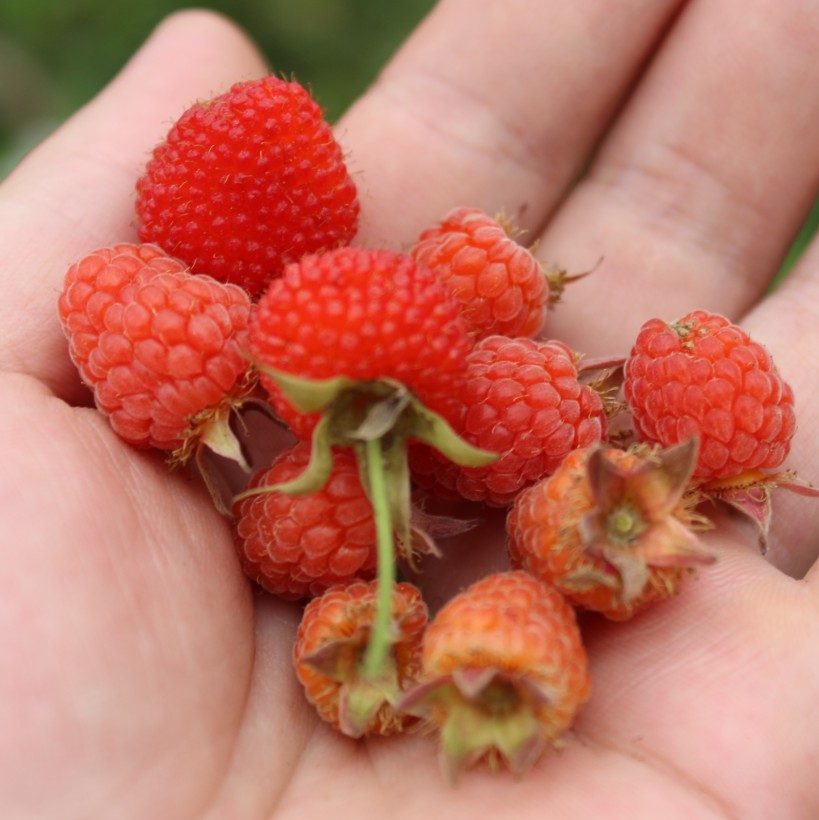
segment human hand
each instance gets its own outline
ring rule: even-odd
[[[66,266],[94,248],[133,238],[133,186],[150,150],[188,103],[267,70],[245,37],[219,18],[195,11],[174,17],[159,30],[108,89],[21,164],[0,190],[5,297],[1,305],[3,572],[0,626],[7,661],[0,682],[0,795],[9,817],[302,817],[322,814],[467,817],[479,810],[492,817],[814,817],[819,811],[814,778],[819,732],[818,505],[804,498],[777,495],[768,561],[755,552],[753,530],[725,515],[708,541],[720,559],[673,599],[623,625],[584,619],[594,691],[564,749],[547,757],[522,781],[472,771],[453,789],[440,778],[430,739],[413,736],[353,743],[316,721],[289,666],[298,608],[250,590],[235,559],[229,529],[199,485],[117,440],[94,410],[69,358],[55,311]],[[562,3],[515,0],[481,5],[445,0],[336,130],[358,174],[363,216],[359,242],[403,246],[453,205],[510,212],[539,244],[539,254],[575,271],[605,260],[548,319],[547,333],[588,354],[625,354],[642,320],[656,315],[671,320],[698,306],[728,314],[768,347],[795,391],[800,425],[788,464],[806,478],[819,478],[819,448],[810,429],[819,412],[819,391],[809,352],[815,349],[819,247],[814,246],[780,290],[763,301],[766,286],[814,196],[819,175],[819,98],[814,56],[819,14],[809,3],[778,6],[757,0],[737,18],[735,4],[678,2]],[[445,558],[426,566],[424,584],[434,602],[503,561],[502,520],[495,515],[479,552],[467,538],[444,544]],[[570,188],[592,149],[600,148],[582,183]]]

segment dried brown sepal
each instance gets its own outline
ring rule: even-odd
[[[771,498],[773,490],[782,489],[801,495],[815,498],[819,497],[819,489],[790,470],[768,475],[758,470],[751,470],[729,479],[714,480],[701,485],[700,491],[706,497],[726,504],[750,520],[756,526],[758,537],[758,548],[763,555],[767,552],[768,540],[772,516]]]
[[[600,447],[588,459],[588,475],[594,502],[593,509],[580,521],[580,533],[586,550],[615,569],[622,585],[624,602],[628,604],[640,595],[649,580],[649,567],[686,567],[714,562],[715,557],[704,545],[693,529],[693,525],[704,526],[704,519],[693,514],[693,507],[698,499],[692,488],[691,479],[696,462],[698,445],[696,439],[692,438],[665,450],[645,450],[632,467],[626,468],[606,457],[604,448]],[[595,578],[595,582],[613,581],[610,577]]]

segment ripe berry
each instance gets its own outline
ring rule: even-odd
[[[349,451],[334,452],[331,474],[322,488],[308,495],[292,495],[279,492],[265,492],[243,498],[235,506],[234,534],[236,546],[246,574],[270,592],[284,598],[297,600],[318,595],[332,585],[347,582],[354,578],[373,578],[376,566],[376,534],[371,505],[361,483],[355,458]],[[272,466],[255,474],[247,485],[250,490],[289,481],[303,473],[310,459],[309,443],[301,442],[277,457]]]
[[[503,762],[519,774],[533,765],[547,746],[556,743],[572,722],[590,692],[587,658],[572,608],[555,589],[519,570],[488,575],[449,601],[429,624],[423,642],[423,670],[420,684],[403,698],[398,706],[422,717],[440,733],[441,760],[445,773],[454,777],[460,768],[482,762],[494,765]]]
[[[295,669],[309,702],[313,704],[321,718],[346,735],[354,737],[376,734],[387,735],[402,731],[415,721],[413,717],[394,708],[401,693],[418,679],[421,668],[421,644],[428,617],[427,608],[418,589],[409,583],[394,584],[391,600],[391,637],[389,657],[380,675],[374,678],[366,674],[363,660],[376,615],[377,586],[375,582],[355,581],[345,584],[335,585],[306,605],[297,635],[293,655]]]
[[[654,318],[643,325],[625,367],[624,393],[633,415],[638,439],[667,447],[694,435],[700,439],[699,456],[694,476],[704,480],[733,478],[749,471],[774,469],[782,465],[788,453],[795,426],[792,390],[783,380],[767,351],[744,331],[721,316],[697,310],[670,324]]]
[[[365,392],[374,380],[401,384],[428,408],[446,416],[452,409],[453,393],[459,390],[471,341],[453,296],[435,274],[414,262],[411,257],[384,250],[368,250],[350,247],[309,256],[287,266],[282,277],[272,282],[254,310],[250,327],[250,351],[260,366],[315,381],[341,376],[360,384]],[[320,414],[301,412],[293,407],[277,384],[263,371],[261,377],[276,410],[300,438],[310,437]]]
[[[452,426],[465,440],[485,450],[501,454],[494,463],[481,467],[461,467],[447,460],[434,450],[425,446],[412,447],[410,462],[413,476],[420,486],[449,497],[457,495],[494,506],[507,506],[522,489],[554,471],[571,450],[601,441],[608,430],[603,400],[591,387],[579,384],[574,354],[561,342],[492,336],[478,342],[468,357],[465,388],[459,393],[455,414],[451,418]]]
[[[612,620],[622,620],[675,593],[694,563],[709,563],[714,559],[702,546],[691,528],[704,522],[692,509],[697,497],[685,493],[697,457],[694,438],[684,444],[660,453],[645,447],[631,451],[598,447],[578,449],[569,455],[553,475],[520,493],[507,518],[508,547],[512,565],[522,568],[559,589],[574,605],[602,613]]]
[[[166,256],[157,246],[122,244],[94,251],[68,269],[59,303],[59,314],[69,342],[70,354],[85,382],[93,389],[96,406],[107,415],[114,432],[131,444],[169,450],[187,447],[197,436],[208,441],[224,426],[228,410],[242,399],[248,363],[240,351],[245,344],[251,301],[241,288],[189,273],[180,261]]]
[[[545,270],[530,250],[517,243],[509,226],[475,208],[460,207],[453,210],[439,223],[423,232],[411,252],[417,262],[427,265],[442,276],[463,306],[464,316],[471,331],[480,339],[493,334],[534,337],[540,331],[550,305],[557,301],[568,278],[559,270]]]
[[[136,187],[139,239],[158,244],[198,271],[242,286],[255,297],[270,279],[279,275],[284,264],[312,252],[348,244],[356,233],[359,208],[356,190],[346,168],[341,150],[315,101],[300,84],[271,76],[235,84],[229,91],[209,101],[195,103],[178,120],[154,153]]]

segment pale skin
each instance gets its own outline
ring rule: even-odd
[[[253,591],[238,569],[228,528],[197,481],[167,471],[160,456],[132,450],[113,436],[78,379],[57,320],[56,299],[67,265],[97,247],[134,239],[132,191],[150,149],[187,105],[268,70],[254,47],[232,24],[207,12],[187,12],[166,21],[107,89],[21,164],[0,188],[2,368],[0,506],[2,520],[0,726],[0,814],[11,817],[233,818],[378,817],[650,818],[809,818],[819,815],[819,537],[819,501],[778,493],[769,555],[759,556],[751,527],[723,514],[708,542],[719,557],[674,599],[627,624],[584,621],[594,692],[562,750],[548,755],[522,780],[472,771],[453,789],[439,776],[433,740],[416,736],[356,743],[337,736],[313,716],[292,675],[289,659],[299,608]],[[810,248],[784,286],[766,299],[762,294],[819,189],[819,71],[815,61],[819,8],[811,1],[748,0],[739,13],[733,0],[671,1],[444,0],[337,127],[363,198],[360,243],[405,247],[421,229],[457,204],[508,212],[539,242],[538,254],[578,272],[604,259],[591,278],[574,283],[546,332],[589,354],[624,355],[644,318],[673,319],[697,307],[725,313],[767,346],[795,390],[800,425],[788,464],[806,478],[819,479],[819,383],[814,352],[819,346],[819,244]],[[433,604],[503,560],[502,523],[495,517],[481,537],[443,545],[445,558],[424,568],[423,582]],[[569,189],[595,146],[600,148],[582,184]]]

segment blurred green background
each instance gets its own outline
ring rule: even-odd
[[[4,177],[21,155],[105,85],[163,17],[175,10],[187,7],[205,7],[222,12],[250,32],[275,72],[292,75],[311,88],[331,120],[335,120],[374,78],[391,54],[432,7],[436,0],[220,0],[216,2],[185,3],[178,0],[0,0],[0,178]]]
[[[175,0],[0,0],[0,180],[24,153],[107,83],[162,18],[176,9],[202,5],[226,14],[251,33],[274,71],[293,76],[311,88],[333,122],[366,87],[393,52],[433,6],[436,0],[220,0],[216,2],[186,3]],[[819,226],[819,207],[817,203],[782,269],[788,270]]]

